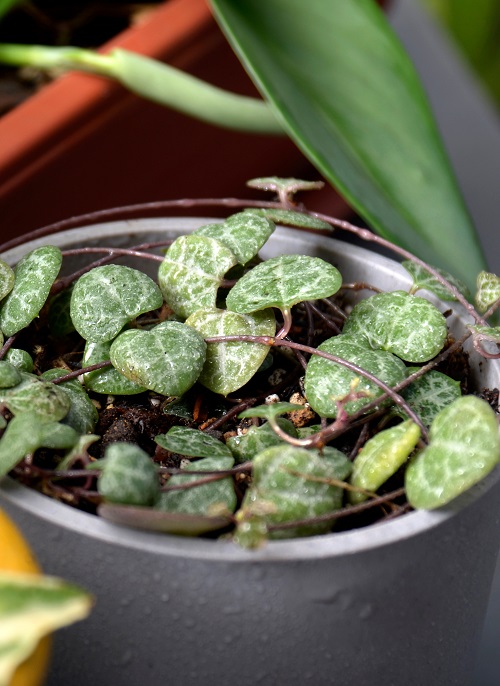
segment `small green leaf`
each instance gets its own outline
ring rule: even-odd
[[[419,290],[426,290],[435,294],[443,301],[456,301],[457,299],[447,288],[426,269],[422,266],[410,260],[404,260],[401,265],[409,272],[414,281],[412,289],[413,293]],[[467,300],[470,296],[469,290],[465,284],[445,270],[434,267],[438,273],[442,276],[461,293]]]
[[[245,265],[256,255],[274,232],[275,226],[271,220],[258,214],[249,212],[243,212],[231,216],[222,223],[211,224],[200,227],[194,234],[212,237],[227,247],[235,256],[240,264]]]
[[[258,514],[269,528],[269,526],[322,515],[340,509],[342,502],[342,489],[325,481],[338,479],[338,474],[334,463],[320,457],[317,452],[289,446],[279,446],[269,447],[253,459],[253,481],[243,500],[242,509],[243,516],[238,525],[238,529],[245,520],[244,515]],[[270,532],[270,538],[287,538],[325,533],[332,527],[330,523],[312,523],[311,524]],[[238,543],[238,530],[235,538]]]
[[[446,320],[439,310],[428,301],[420,297],[411,295],[403,291],[396,291],[388,293],[380,293],[363,300],[354,307],[344,326],[343,333],[355,336],[363,336],[372,348],[386,350],[409,362],[424,362],[431,359],[440,352],[444,345],[447,335]]]
[[[134,319],[139,315],[161,307],[163,300],[160,290],[151,278],[142,272],[128,267],[113,264],[95,268],[78,279],[73,288],[70,306],[71,318],[77,331],[86,340],[105,342],[114,339],[126,324]]]
[[[188,235],[177,238],[169,248],[159,269],[158,280],[165,299],[174,312],[181,317],[186,318],[198,309],[215,307],[217,292],[225,274],[232,267],[236,265],[238,260],[228,248],[217,240],[208,236],[194,235]]]
[[[192,457],[210,457],[219,458],[232,456],[230,449],[218,439],[202,431],[182,426],[174,426],[165,434],[160,434],[155,437],[155,442],[163,448],[171,452]]]
[[[59,272],[62,260],[61,251],[55,246],[45,246],[32,251],[22,258],[14,269],[15,277],[15,282],[12,289],[0,306],[0,328],[5,335],[9,337],[13,335],[30,324],[38,315],[46,301],[52,286]]]
[[[78,434],[68,426],[64,426],[56,422],[45,421],[34,412],[25,412],[14,417],[9,423],[0,441],[0,475],[5,475],[19,462],[27,455],[34,452],[39,448],[44,447],[57,449],[70,448],[78,441]]]
[[[346,403],[345,409],[349,415],[356,412],[383,392],[375,383],[337,363],[315,355],[308,362],[305,375],[305,392],[307,399],[313,410],[323,417],[336,417],[338,412],[337,401],[346,398],[355,383],[355,392],[366,393],[368,397],[361,397]],[[369,372],[389,386],[394,386],[406,378],[406,368],[403,362],[391,353],[380,350],[371,350],[362,339],[359,343],[352,335],[342,334],[329,339],[319,346],[318,350],[346,360]]]
[[[92,603],[91,597],[81,589],[62,580],[50,577],[7,572],[0,572],[0,623],[2,630],[0,636],[0,685],[9,684],[16,668],[29,657],[35,649],[41,638],[55,630],[84,618],[89,614]]]
[[[62,421],[63,424],[67,424],[73,428],[79,433],[84,434],[91,433],[94,429],[98,420],[98,413],[96,408],[90,399],[85,390],[77,379],[71,379],[57,385],[65,393],[66,393],[71,403],[69,411]],[[43,380],[51,381],[64,375],[66,371],[59,368],[46,370],[42,375]]]
[[[278,445],[283,445],[284,441],[275,432],[268,421],[261,426],[257,427],[250,427],[245,434],[229,437],[226,442],[237,462],[240,463],[251,460],[258,454],[267,448]],[[280,428],[294,438],[298,436],[294,425],[288,420],[280,417],[276,420]]]
[[[329,297],[338,291],[342,283],[342,278],[338,270],[332,265],[319,258],[302,255],[282,255],[268,260],[258,265],[241,278],[228,294],[226,301],[228,309],[241,313],[249,313],[271,307],[276,307],[282,310],[288,309],[299,302]]]
[[[71,405],[71,401],[65,392],[52,383],[42,380],[38,377],[21,371],[22,382],[12,388],[0,390],[0,402],[3,402],[14,415],[26,412],[34,412],[46,420],[58,421],[64,418],[68,413]]]
[[[237,502],[232,478],[228,476],[211,482],[190,487],[180,490],[163,491],[155,508],[162,510],[195,515],[212,516],[234,512]],[[232,468],[235,460],[231,457],[208,457],[188,464],[184,470],[189,471],[224,471]],[[203,475],[195,474],[191,475],[185,474],[178,474],[172,476],[167,483],[167,487],[180,486],[198,481],[203,478]]]
[[[477,308],[480,313],[486,312],[500,297],[500,277],[492,273],[482,271],[478,274],[477,281],[477,290],[475,298],[475,303]]]
[[[162,323],[148,331],[130,330],[123,333],[113,341],[110,351],[110,357],[114,367],[130,380],[158,393],[168,396],[181,396],[196,382],[204,365],[206,353],[206,345],[201,335],[192,328],[181,323],[171,321]]]
[[[351,484],[356,487],[367,491],[376,492],[380,486],[386,482],[405,462],[416,446],[420,438],[420,427],[410,420],[402,423],[378,433],[365,444],[354,460],[351,478]],[[369,497],[360,491],[349,491],[349,499],[352,504],[356,504],[365,500]]]
[[[159,479],[156,468],[151,458],[139,447],[128,443],[116,442],[106,448],[105,457],[97,463],[102,469],[98,479],[98,490],[106,501],[119,504],[143,506],[152,506],[157,502],[160,491]]]
[[[434,509],[449,502],[485,477],[498,462],[500,449],[497,420],[494,412],[486,402],[474,396],[463,396],[441,411],[432,424],[429,435],[430,441],[429,445],[415,457],[406,470],[405,486],[408,500],[412,506],[418,509]]]
[[[75,327],[71,318],[71,310],[70,310],[73,287],[64,290],[51,299],[48,312],[48,323],[51,333],[55,336],[65,336],[75,331]]]
[[[31,356],[25,350],[21,349],[14,348],[10,348],[5,356],[5,360],[12,364],[21,371],[29,373],[32,373],[34,366],[33,360]]]
[[[132,395],[141,393],[145,391],[145,387],[131,381],[118,371],[118,370],[111,366],[84,374],[84,383],[88,389],[98,393],[116,395]],[[111,342],[95,342],[87,341],[85,347],[82,362],[83,367],[89,366],[110,360],[110,354]]]
[[[64,471],[62,470],[70,469],[77,457],[87,454],[88,449],[91,445],[99,440],[100,436],[93,434],[85,434],[79,436],[77,441],[73,447],[66,453],[64,457],[58,465],[58,470]]]
[[[14,272],[8,264],[2,260],[0,260],[0,300],[6,297],[10,292],[14,286],[15,278]]]
[[[246,213],[252,213],[269,219],[277,224],[288,226],[303,228],[307,228],[332,231],[332,226],[325,222],[309,214],[292,210],[277,209],[271,208],[250,208],[243,211]]]
[[[268,345],[246,342],[230,342],[226,343],[208,343],[207,348],[206,361],[198,381],[214,392],[225,396],[239,389],[251,379],[259,369],[266,357],[269,350]],[[265,336],[273,336],[277,330],[273,310],[265,310],[252,314],[240,314],[226,310],[214,309],[203,309],[195,312],[186,320],[186,324],[194,328],[204,337],[242,335]]]
[[[500,344],[500,327],[493,327],[478,325],[467,325],[467,328],[471,330],[476,336],[494,343]]]
[[[415,412],[425,426],[430,427],[437,414],[461,395],[460,382],[454,380],[442,373],[432,370],[418,378],[408,387],[401,391],[401,395]],[[394,405],[393,412],[404,419],[408,417],[400,407]],[[418,368],[408,368],[408,375]]]
[[[16,366],[5,360],[0,360],[0,389],[10,388],[19,384],[22,380],[22,376],[20,372]]]
[[[286,402],[280,402],[276,403],[270,403],[249,408],[243,411],[239,415],[240,418],[246,418],[257,417],[271,421],[278,416],[297,410],[303,409],[302,405]]]

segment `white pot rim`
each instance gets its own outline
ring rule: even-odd
[[[419,535],[432,528],[443,524],[483,496],[500,479],[500,464],[486,478],[446,506],[436,510],[411,512],[392,520],[354,530],[302,538],[271,541],[258,550],[247,551],[229,541],[186,537],[150,532],[118,526],[47,497],[6,477],[0,483],[2,497],[29,513],[87,537],[121,546],[148,551],[159,555],[216,560],[224,562],[296,560],[344,556],[385,546]],[[216,221],[212,218],[182,218],[142,219],[110,222],[69,230],[30,242],[29,249],[48,244],[63,246],[88,239],[91,234],[99,238],[116,236],[125,232],[138,234],[161,230],[170,231],[189,231],[205,223]],[[395,273],[409,279],[404,270],[392,260],[362,248],[327,237],[293,230],[277,228],[276,235],[283,236],[300,251],[300,244],[310,244],[313,240],[321,249],[330,250],[341,247],[344,254],[370,260],[370,264],[376,263],[378,273]],[[17,262],[27,249],[25,244],[3,253],[2,258],[11,263]]]

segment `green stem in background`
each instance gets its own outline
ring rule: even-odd
[[[52,47],[33,45],[0,44],[0,62],[15,66],[33,66],[42,69],[80,70],[117,80],[132,92],[155,102],[220,127],[264,134],[284,134],[283,128],[275,115],[264,101],[232,93],[216,87],[168,65],[132,52],[117,48],[106,54],[102,54],[75,47]]]

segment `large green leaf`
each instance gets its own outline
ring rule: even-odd
[[[412,64],[374,0],[271,0],[211,0],[215,15],[233,46],[260,90],[280,114],[286,131],[314,164],[364,218],[382,234],[410,249],[422,258],[455,274],[472,286],[474,276],[485,265],[482,253],[452,172],[425,95]]]

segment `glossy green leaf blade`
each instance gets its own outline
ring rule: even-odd
[[[430,427],[438,413],[461,396],[460,382],[436,370],[432,370],[418,378],[409,386],[401,391],[401,395],[415,412],[425,426]],[[401,407],[394,406],[393,412],[406,420],[407,416]],[[408,374],[414,372],[418,368],[408,368]]]
[[[266,217],[253,212],[242,212],[230,216],[224,222],[213,224],[205,225],[196,230],[195,234],[208,236],[217,240],[231,250],[240,264],[244,265],[255,256],[276,229],[274,223]]]
[[[477,238],[459,192],[425,95],[414,68],[374,0],[272,0],[211,0],[215,15],[233,46],[260,90],[280,114],[286,131],[315,165],[367,221],[382,234],[409,249],[425,260],[455,273],[471,287],[475,275],[485,264]]]
[[[145,391],[145,387],[138,384],[130,380],[113,367],[110,366],[84,374],[84,382],[86,387],[90,390],[99,393],[115,395],[132,395],[141,393]],[[85,347],[82,362],[82,367],[90,366],[110,359],[110,355],[111,341],[104,342],[97,342],[87,341]]]
[[[265,422],[262,426],[251,426],[246,433],[239,435],[229,437],[226,442],[237,462],[243,462],[251,460],[258,454],[267,448],[278,445],[284,445],[284,440],[278,436],[269,422]],[[275,420],[280,428],[291,436],[297,438],[297,431],[292,423],[286,419],[279,417]]]
[[[84,434],[91,433],[94,429],[99,418],[97,410],[81,384],[77,379],[70,379],[56,386],[68,396],[71,404],[68,412],[63,420],[63,424],[68,425],[75,429],[79,433]],[[52,381],[64,375],[67,371],[60,368],[48,369],[42,374],[42,378],[48,381]]]
[[[500,278],[491,272],[481,271],[478,276],[476,285],[477,289],[475,297],[475,303],[480,313],[483,313],[500,298]]]
[[[443,301],[457,301],[456,296],[443,284],[437,279],[426,269],[419,264],[410,260],[404,260],[401,265],[407,270],[414,280],[412,291],[414,293],[421,289],[429,291],[435,294]],[[439,274],[443,277],[453,286],[466,298],[470,297],[469,289],[458,279],[451,274],[442,269],[436,268]]]
[[[223,443],[216,438],[197,429],[181,426],[174,426],[165,434],[160,434],[155,437],[155,442],[168,451],[182,455],[194,457],[232,457],[231,450]]]
[[[434,421],[429,434],[430,443],[408,466],[405,476],[405,484],[408,500],[412,506],[418,509],[433,509],[449,502],[485,477],[499,461],[500,446],[497,420],[494,412],[486,402],[474,396],[463,396],[441,411]]]
[[[117,441],[106,448],[105,457],[97,463],[103,468],[98,480],[98,490],[106,501],[125,505],[144,506],[153,506],[159,498],[160,488],[157,470],[151,458],[137,445]]]
[[[0,390],[0,399],[14,415],[30,412],[34,412],[46,421],[58,421],[67,416],[71,406],[71,402],[67,394],[59,387],[32,374],[20,372],[22,381],[14,387]]]

